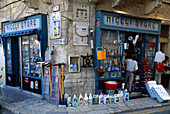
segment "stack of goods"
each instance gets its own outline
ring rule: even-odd
[[[147,89],[149,94],[150,94],[151,98],[155,98],[160,102],[162,102],[170,100],[170,96],[169,95],[162,85],[158,85],[157,86],[156,81],[148,81],[146,84]]]
[[[155,85],[157,86],[153,86],[151,90],[153,91],[153,93],[158,101],[161,102],[167,101],[170,100],[170,96],[169,95],[162,85]]]
[[[140,84],[141,93],[143,94],[147,94],[146,85],[145,87],[145,82],[149,81],[151,79],[152,75],[152,70],[151,72],[152,65],[144,65],[143,68],[143,74],[140,81],[141,83],[140,82],[141,86]]]
[[[129,100],[129,92],[128,94],[127,89],[124,90],[126,91],[119,91],[119,93],[114,95],[112,95],[106,94],[108,95],[103,95],[103,93],[102,93],[99,95],[94,95],[92,96],[91,92],[88,98],[88,96],[86,93],[84,97],[80,94],[79,98],[75,97],[77,96],[75,94],[71,100],[71,95],[68,96],[67,101],[67,105],[68,107],[72,106],[74,107],[86,105],[99,104],[112,104],[122,102],[128,102]]]
[[[148,92],[151,97],[151,98],[155,98],[155,95],[153,93],[152,88],[151,90],[152,87],[157,85],[156,82],[157,81],[149,81],[146,83],[145,84]]]

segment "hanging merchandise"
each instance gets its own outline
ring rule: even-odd
[[[139,37],[139,35],[136,35],[135,38],[135,40],[133,40],[133,44],[136,45],[136,43]]]
[[[96,49],[97,55],[97,60],[105,60],[106,58],[106,50],[105,49],[101,47],[97,47]]]

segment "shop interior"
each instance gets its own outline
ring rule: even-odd
[[[107,50],[106,51],[106,56],[107,54],[106,60],[101,60],[100,63],[100,68],[105,70],[103,75],[99,78],[98,90],[97,94],[98,93],[102,92],[108,94],[111,92],[107,89],[105,82],[106,81],[113,80],[119,83],[116,90],[115,89],[115,93],[119,91],[118,90],[122,89],[122,83],[125,83],[125,74],[126,70],[124,69],[124,65],[127,58],[132,55],[135,55],[137,63],[138,63],[138,69],[136,73],[135,74],[134,79],[132,85],[132,92],[141,92],[142,95],[146,94],[147,92],[145,85],[145,81],[155,79],[154,56],[157,49],[156,45],[158,36],[151,35],[145,34],[147,33],[127,32],[129,31],[124,32],[116,31],[110,31],[112,30],[107,31],[103,30],[102,35],[102,47]]]

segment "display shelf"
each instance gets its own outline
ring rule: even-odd
[[[124,33],[119,33],[119,31],[103,30],[102,31],[101,39],[97,39],[99,40],[99,42],[96,46],[96,47],[101,46],[106,50],[106,60],[101,60],[96,62],[95,64],[97,65],[96,68],[100,68],[105,69],[105,71],[102,77],[103,78],[100,78],[98,73],[95,74],[96,78],[95,79],[95,93],[97,93],[98,85],[98,81],[100,80],[104,81],[113,80],[121,80],[122,78],[122,62],[120,61],[123,61],[123,47],[124,37]]]
[[[122,78],[98,78],[98,80],[107,80],[105,81],[112,80],[120,80]]]
[[[71,73],[79,73],[80,71],[80,56],[78,55],[72,55],[74,56],[69,56],[68,59],[69,66],[68,67],[68,71]]]
[[[7,72],[8,74],[12,74],[12,72]]]
[[[107,53],[106,57],[123,57],[123,55],[108,55]]]
[[[27,57],[30,55],[26,54],[21,55]]]
[[[24,75],[22,76],[35,79],[39,79],[40,81],[41,78],[33,76]]]

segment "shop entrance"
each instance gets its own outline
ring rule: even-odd
[[[20,72],[19,69],[20,68],[19,63],[19,42],[18,37],[9,37],[11,38],[6,38],[6,84],[12,86],[21,86]]]

